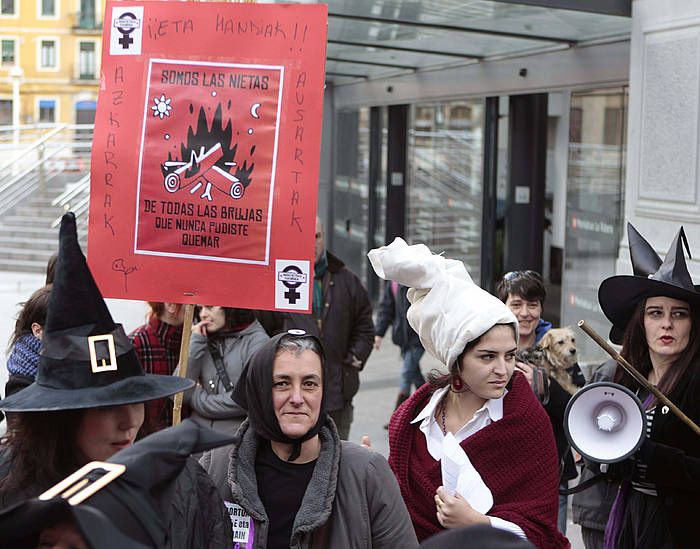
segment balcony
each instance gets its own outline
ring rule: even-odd
[[[76,34],[97,35],[101,34],[102,28],[102,21],[98,20],[95,14],[96,13],[80,12],[81,11],[71,14],[72,24],[71,26],[74,33]]]

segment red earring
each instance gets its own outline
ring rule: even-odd
[[[458,374],[454,374],[452,378],[452,383],[451,383],[453,391],[458,392],[462,390],[463,388],[463,382],[462,378]]]

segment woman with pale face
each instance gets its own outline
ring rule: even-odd
[[[233,450],[205,455],[202,461],[232,513],[235,525],[252,546],[273,549],[293,547],[341,547],[350,549],[413,548],[418,544],[396,482],[385,459],[380,455],[340,439],[335,425],[325,409],[326,380],[323,351],[320,340],[300,330],[291,330],[270,339],[248,362],[233,396],[236,402],[248,409],[248,418],[236,433],[239,441]]]
[[[629,224],[628,238],[634,275],[615,275],[604,280],[599,289],[599,302],[604,313],[613,325],[610,335],[612,342],[622,345],[621,354],[630,364],[696,424],[700,423],[700,293],[691,278],[685,258],[687,247],[684,231],[680,228],[663,262],[645,239]],[[698,537],[697,505],[700,500],[700,438],[666,406],[618,365],[613,379],[637,395],[642,404],[646,419],[646,427],[640,449],[621,466],[629,472],[622,479],[605,531],[606,547],[614,546],[620,549],[683,547],[696,546]]]
[[[389,425],[390,462],[420,542],[444,529],[485,524],[527,539],[539,547],[564,548],[567,540],[556,529],[557,508],[558,461],[550,423],[524,375],[516,369],[515,355],[518,348],[518,332],[527,320],[532,335],[537,322],[527,311],[517,317],[507,305],[474,284],[463,263],[433,254],[423,245],[409,245],[397,238],[392,244],[369,252],[369,257],[375,272],[381,277],[409,287],[407,321],[419,336],[424,348],[444,365],[445,372],[433,371],[425,384],[395,411]]]

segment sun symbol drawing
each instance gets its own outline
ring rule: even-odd
[[[154,98],[154,105],[150,107],[153,111],[153,116],[162,119],[166,116],[170,117],[170,112],[172,109],[171,103],[172,99],[170,98],[166,98],[164,94],[160,94],[162,96]]]

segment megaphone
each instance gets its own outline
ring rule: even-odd
[[[646,416],[642,403],[629,389],[617,384],[606,382],[597,382],[583,388],[570,399],[565,411],[564,422],[565,434],[572,447],[586,459],[599,463],[612,463],[624,460],[634,454],[640,447],[645,437],[646,425]]]

